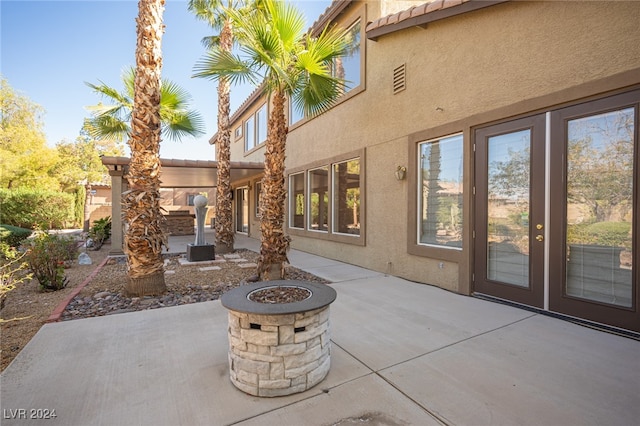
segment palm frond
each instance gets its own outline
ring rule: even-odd
[[[101,81],[99,81],[100,83],[98,86],[88,82],[84,83],[103,98],[108,99],[115,102],[124,103],[131,103],[131,99],[130,99],[125,95],[119,92],[115,89],[107,85]]]
[[[201,43],[206,50],[209,50],[219,46],[220,40],[220,36],[216,35],[212,35],[210,36],[206,36],[201,39]]]
[[[184,89],[177,84],[167,79],[162,79],[161,86],[161,97],[160,106],[161,108],[176,109],[181,109],[188,105],[192,99],[191,95]]]
[[[218,31],[222,28],[224,21],[222,10],[223,8],[223,2],[219,0],[189,0],[187,4],[187,8],[189,12],[193,13],[196,19],[206,22],[212,29]]]
[[[128,136],[130,129],[128,123],[113,116],[106,115],[102,115],[85,120],[84,126],[91,137],[99,140],[110,139],[114,139],[118,141],[124,141]]]
[[[205,132],[204,120],[202,119],[201,115],[193,111],[161,111],[161,115],[163,124],[162,130],[162,134],[167,136],[169,140],[179,141],[185,136],[198,136],[204,134]]]
[[[329,109],[334,103],[337,98],[343,93],[342,89],[344,85],[343,81],[329,75],[307,74],[303,85],[300,90],[295,93],[293,97],[294,105],[308,116],[312,116],[317,115]]]
[[[121,74],[121,79],[125,87],[125,91],[130,99],[134,99],[135,87],[135,68],[132,66],[124,69]]]
[[[256,77],[254,72],[251,68],[251,64],[245,61],[240,57],[229,52],[226,52],[219,49],[213,49],[205,54],[194,66],[193,70],[194,72],[193,77],[216,80],[223,76],[227,77],[231,84],[256,83]]]
[[[283,44],[284,49],[291,51],[304,33],[305,29],[305,22],[304,15],[292,4],[288,2],[282,1],[266,0],[266,9],[270,16],[272,27]]]

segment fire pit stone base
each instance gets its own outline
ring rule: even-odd
[[[323,380],[329,372],[331,347],[330,336],[329,306],[336,298],[336,291],[328,285],[298,281],[271,281],[238,287],[224,294],[221,299],[222,303],[228,310],[228,328],[230,379],[237,388],[251,395],[263,397],[283,396],[306,391]],[[310,297],[298,302],[286,303],[260,303],[249,300],[249,295],[254,291],[275,286],[302,288],[308,290]]]
[[[308,312],[279,315],[260,315],[229,311],[229,338],[230,346],[229,355],[230,377],[235,386],[248,394],[267,397],[288,395],[305,391],[323,380],[330,368],[329,306]]]

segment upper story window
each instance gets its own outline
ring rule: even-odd
[[[267,137],[267,104],[265,103],[257,112],[246,120],[244,125],[245,143],[245,151],[249,151],[253,149],[266,141]]]
[[[418,191],[418,244],[462,248],[463,182],[463,136],[460,134],[424,142],[418,145]]]
[[[291,125],[295,123],[296,123],[304,118],[304,113],[300,108],[296,107],[293,102],[289,102],[289,124]]]
[[[345,94],[360,85],[361,75],[361,22],[359,18],[348,30],[348,47],[345,55],[337,58],[333,65],[333,76],[346,80],[345,89]]]
[[[348,42],[348,47],[344,55],[335,59],[331,71],[333,76],[345,80],[345,86],[343,95],[351,92],[357,88],[363,89],[362,75],[361,71],[363,66],[362,49],[362,35],[361,18],[358,18],[349,28],[347,32]],[[295,106],[293,102],[289,102],[289,124],[292,125],[299,122],[305,118],[304,112]]]

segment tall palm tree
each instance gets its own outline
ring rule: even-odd
[[[167,245],[167,238],[161,228],[162,216],[159,202],[160,198],[160,160],[161,120],[160,109],[162,56],[161,40],[164,29],[162,17],[164,9],[164,0],[139,0],[139,13],[137,21],[136,67],[134,86],[134,98],[129,143],[131,154],[129,170],[126,176],[130,189],[123,193],[124,216],[127,227],[124,239],[124,248],[128,262],[128,280],[125,284],[125,293],[138,296],[166,293],[162,253],[162,248]]]
[[[265,170],[262,183],[261,220],[261,246],[258,267],[258,276],[264,280],[284,278],[284,270],[290,239],[284,232],[284,219],[286,188],[284,177],[286,140],[288,129],[285,114],[286,99],[290,98],[298,108],[311,116],[328,109],[339,96],[344,85],[344,80],[333,77],[331,72],[333,60],[344,54],[347,45],[345,32],[335,28],[326,30],[316,38],[305,33],[305,23],[303,15],[291,4],[275,0],[264,0],[264,9],[249,15],[242,15],[232,10],[228,10],[240,43],[240,54],[235,54],[219,49],[212,49],[196,66],[196,77],[227,78],[233,83],[241,84],[247,82],[262,86],[270,98],[271,110],[268,121],[268,132],[265,150]]]
[[[108,104],[100,104],[86,107],[91,113],[92,117],[86,120],[83,128],[94,138],[100,140],[108,139],[122,141],[129,137],[131,120],[134,103],[134,94],[135,70],[132,66],[123,71],[121,78],[125,90],[120,91],[100,81],[100,84],[84,83],[109,102]],[[161,82],[160,107],[160,117],[162,125],[162,134],[173,140],[180,140],[184,137],[204,134],[204,121],[199,113],[189,108],[191,97],[189,93],[174,82],[163,78]]]
[[[232,252],[234,248],[234,238],[232,208],[232,197],[230,177],[230,149],[231,131],[229,123],[230,109],[230,84],[228,78],[223,77],[218,80],[217,92],[218,96],[218,105],[216,151],[216,159],[218,164],[217,173],[216,204],[216,219],[215,223],[216,239],[216,250],[220,253]],[[219,31],[219,35],[204,38],[203,43],[207,49],[217,48],[230,53],[233,45],[233,32],[231,19],[225,12],[222,0],[189,0],[188,9],[199,19],[206,21],[214,31]],[[226,5],[230,8],[234,7],[233,1],[229,0]]]
[[[230,149],[231,139],[230,116],[230,80],[225,76],[221,76],[218,80],[217,92],[218,96],[218,106],[216,144],[217,177],[216,200],[216,220],[215,224],[216,236],[216,251],[220,253],[232,252],[234,248],[234,239],[232,195],[230,176]],[[243,15],[261,7],[261,0],[193,0],[189,0],[187,9],[199,19],[208,23],[208,25],[219,34],[202,38],[203,45],[208,49],[217,49],[230,53],[234,44],[233,23],[231,17],[226,11],[230,9],[236,10]]]

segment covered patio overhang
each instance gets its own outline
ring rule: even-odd
[[[217,175],[218,161],[199,160],[165,159],[161,159],[161,187],[172,188],[190,188],[205,187],[209,188],[217,186]],[[263,163],[247,162],[230,162],[231,182],[248,179],[262,173],[264,169]],[[102,163],[111,171],[124,171],[128,166],[131,159],[127,157],[118,157],[102,156]]]
[[[217,175],[218,161],[169,159],[160,159],[161,167],[161,187],[168,188],[210,188],[218,186]],[[120,230],[120,232],[112,232],[110,255],[123,255],[123,238],[122,205],[116,200],[121,200],[121,195],[126,188],[126,181],[123,179],[127,170],[130,161],[129,157],[122,157],[102,156],[102,163],[108,168],[111,178],[112,204],[112,230]],[[230,162],[231,183],[249,179],[263,173],[264,167],[263,163],[245,162]]]

